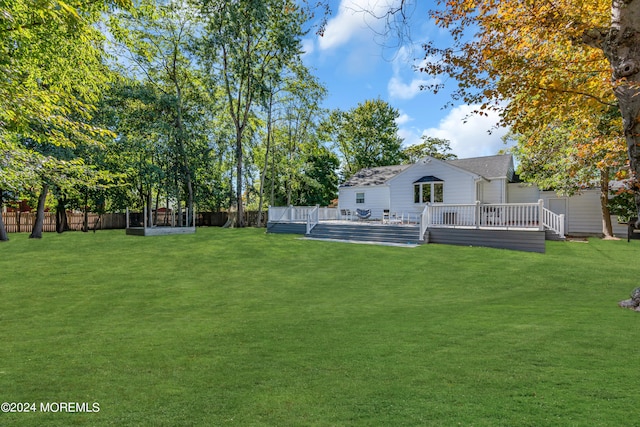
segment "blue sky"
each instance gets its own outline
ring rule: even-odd
[[[506,148],[501,139],[506,130],[498,129],[489,134],[499,120],[496,113],[488,117],[468,116],[475,106],[460,104],[445,109],[441,108],[450,100],[446,90],[437,95],[425,90],[420,91],[420,86],[434,82],[433,77],[414,71],[414,66],[425,59],[421,44],[428,40],[445,41],[447,36],[425,17],[432,1],[416,0],[411,14],[410,39],[400,45],[394,40],[385,38],[376,33],[383,30],[384,22],[357,11],[367,10],[382,11],[390,5],[397,4],[400,0],[332,0],[332,11],[323,38],[311,33],[304,41],[304,62],[328,88],[328,95],[324,104],[326,108],[348,110],[369,99],[381,98],[400,111],[398,123],[400,129],[399,136],[404,139],[404,145],[411,145],[420,141],[421,134],[450,140],[453,152],[460,158],[464,158],[496,154],[498,150]],[[455,81],[445,80],[446,88],[455,87]],[[436,78],[439,83],[444,76]]]

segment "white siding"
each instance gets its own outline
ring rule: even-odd
[[[479,192],[478,196],[481,202],[486,203],[506,203],[505,196],[505,179],[493,179],[490,181],[484,181],[480,182],[479,187]]]
[[[339,189],[339,209],[350,209],[354,214],[354,219],[356,209],[371,209],[372,212],[371,219],[382,219],[384,209],[389,209],[389,187],[385,185],[379,186],[351,187],[344,187]],[[356,193],[364,193],[365,203],[356,203]]]
[[[437,161],[433,161],[427,164],[417,163],[392,179],[388,183],[391,192],[390,209],[392,212],[403,213],[420,213],[424,208],[424,204],[420,204],[414,203],[414,182],[418,180],[422,177],[431,175],[440,179],[444,182],[443,191],[443,202],[448,204],[467,203],[475,203],[475,184],[474,175]]]

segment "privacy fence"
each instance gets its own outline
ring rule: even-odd
[[[111,213],[100,215],[93,213],[88,213],[88,230],[92,231],[94,228],[98,230],[111,229],[126,229],[126,224],[125,213]],[[31,232],[36,215],[35,212],[5,212],[2,216],[7,232],[11,233],[18,232]],[[196,214],[196,226],[222,226],[227,223],[229,216],[229,212],[202,212]],[[82,231],[84,226],[84,213],[71,212],[67,212],[67,219],[69,230],[78,231]],[[45,212],[43,231],[48,232],[56,232],[56,216],[55,212]],[[259,212],[255,211],[245,211],[244,216],[246,225],[252,227],[257,226]],[[163,225],[163,219],[167,216],[162,212],[158,212],[157,221],[158,225]],[[267,220],[267,212],[263,212],[261,226],[266,226]]]
[[[3,219],[7,232],[31,232],[36,216],[36,212],[8,212],[1,215]],[[87,216],[88,230],[99,229],[125,229],[125,219],[124,214],[104,214],[100,216],[90,212]],[[67,221],[69,230],[82,231],[84,226],[85,218],[84,213],[67,212]],[[56,216],[55,212],[45,212],[43,224],[43,231],[48,232],[56,232]]]

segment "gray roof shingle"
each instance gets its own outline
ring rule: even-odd
[[[506,177],[509,179],[513,179],[513,170],[512,157],[509,153],[504,155],[499,155],[462,159],[457,159],[446,161],[448,163],[486,178],[495,178]]]
[[[411,166],[412,165],[395,165],[391,166],[385,166],[361,169],[348,180],[341,184],[342,187],[347,187],[370,186],[381,185],[387,182],[391,178]]]
[[[447,160],[447,163],[481,176],[487,179],[505,177],[511,181],[518,178],[514,176],[512,157],[509,153],[504,155],[499,155],[462,159]],[[341,187],[375,186],[384,184],[390,179],[413,165],[409,164],[407,165],[398,165],[378,167],[361,169],[341,185]]]

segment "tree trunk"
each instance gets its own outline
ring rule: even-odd
[[[89,223],[88,216],[88,208],[89,210],[88,203],[88,191],[86,191],[85,194],[85,200],[83,212],[83,224],[82,231],[84,232],[88,232],[89,226],[88,221]],[[66,214],[65,217],[66,219]]]
[[[42,238],[43,226],[45,210],[45,203],[48,191],[48,185],[44,183],[41,192],[38,199],[36,218],[29,238]]]
[[[158,225],[158,212],[159,206],[160,200],[159,202],[160,196],[160,191],[158,190],[156,194],[155,204],[155,208],[154,215],[153,214],[154,219],[153,220],[154,224]]]
[[[623,120],[624,131],[634,186],[635,194],[636,210],[640,219],[640,187],[639,183],[640,175],[640,0],[612,0],[612,21],[610,29],[593,29],[586,32],[583,37],[584,41],[590,45],[602,49],[612,68],[612,77],[615,84],[614,92],[618,101]]]
[[[4,191],[0,190],[0,241],[7,241],[9,240],[5,225],[3,219],[2,215],[3,201],[3,192]]]
[[[609,170],[605,169],[600,171],[601,176],[600,181],[600,201],[602,216],[602,221],[603,227],[602,231],[605,238],[613,238],[613,232],[611,220],[611,215],[608,204],[609,198]]]
[[[62,233],[69,230],[68,223],[66,213],[66,201],[63,197],[59,197],[57,201],[56,212],[56,233]]]
[[[149,188],[148,192],[146,196],[146,208],[145,215],[147,215],[147,227],[152,227],[156,224],[153,221],[153,216],[152,212],[153,208],[153,199],[151,187],[150,185]]]
[[[243,169],[242,137],[242,133],[238,132],[237,136],[236,147],[236,154],[237,158],[236,171],[237,175],[236,178],[236,189],[237,215],[235,223],[236,227],[245,227],[243,207],[242,193],[243,181],[242,177]]]
[[[264,194],[264,189],[265,179],[268,169],[268,161],[270,149],[271,135],[271,120],[273,104],[273,93],[270,93],[268,110],[267,121],[267,141],[265,155],[264,166],[261,174],[260,181],[259,194],[258,213],[257,226],[259,229],[262,225],[262,213]]]

